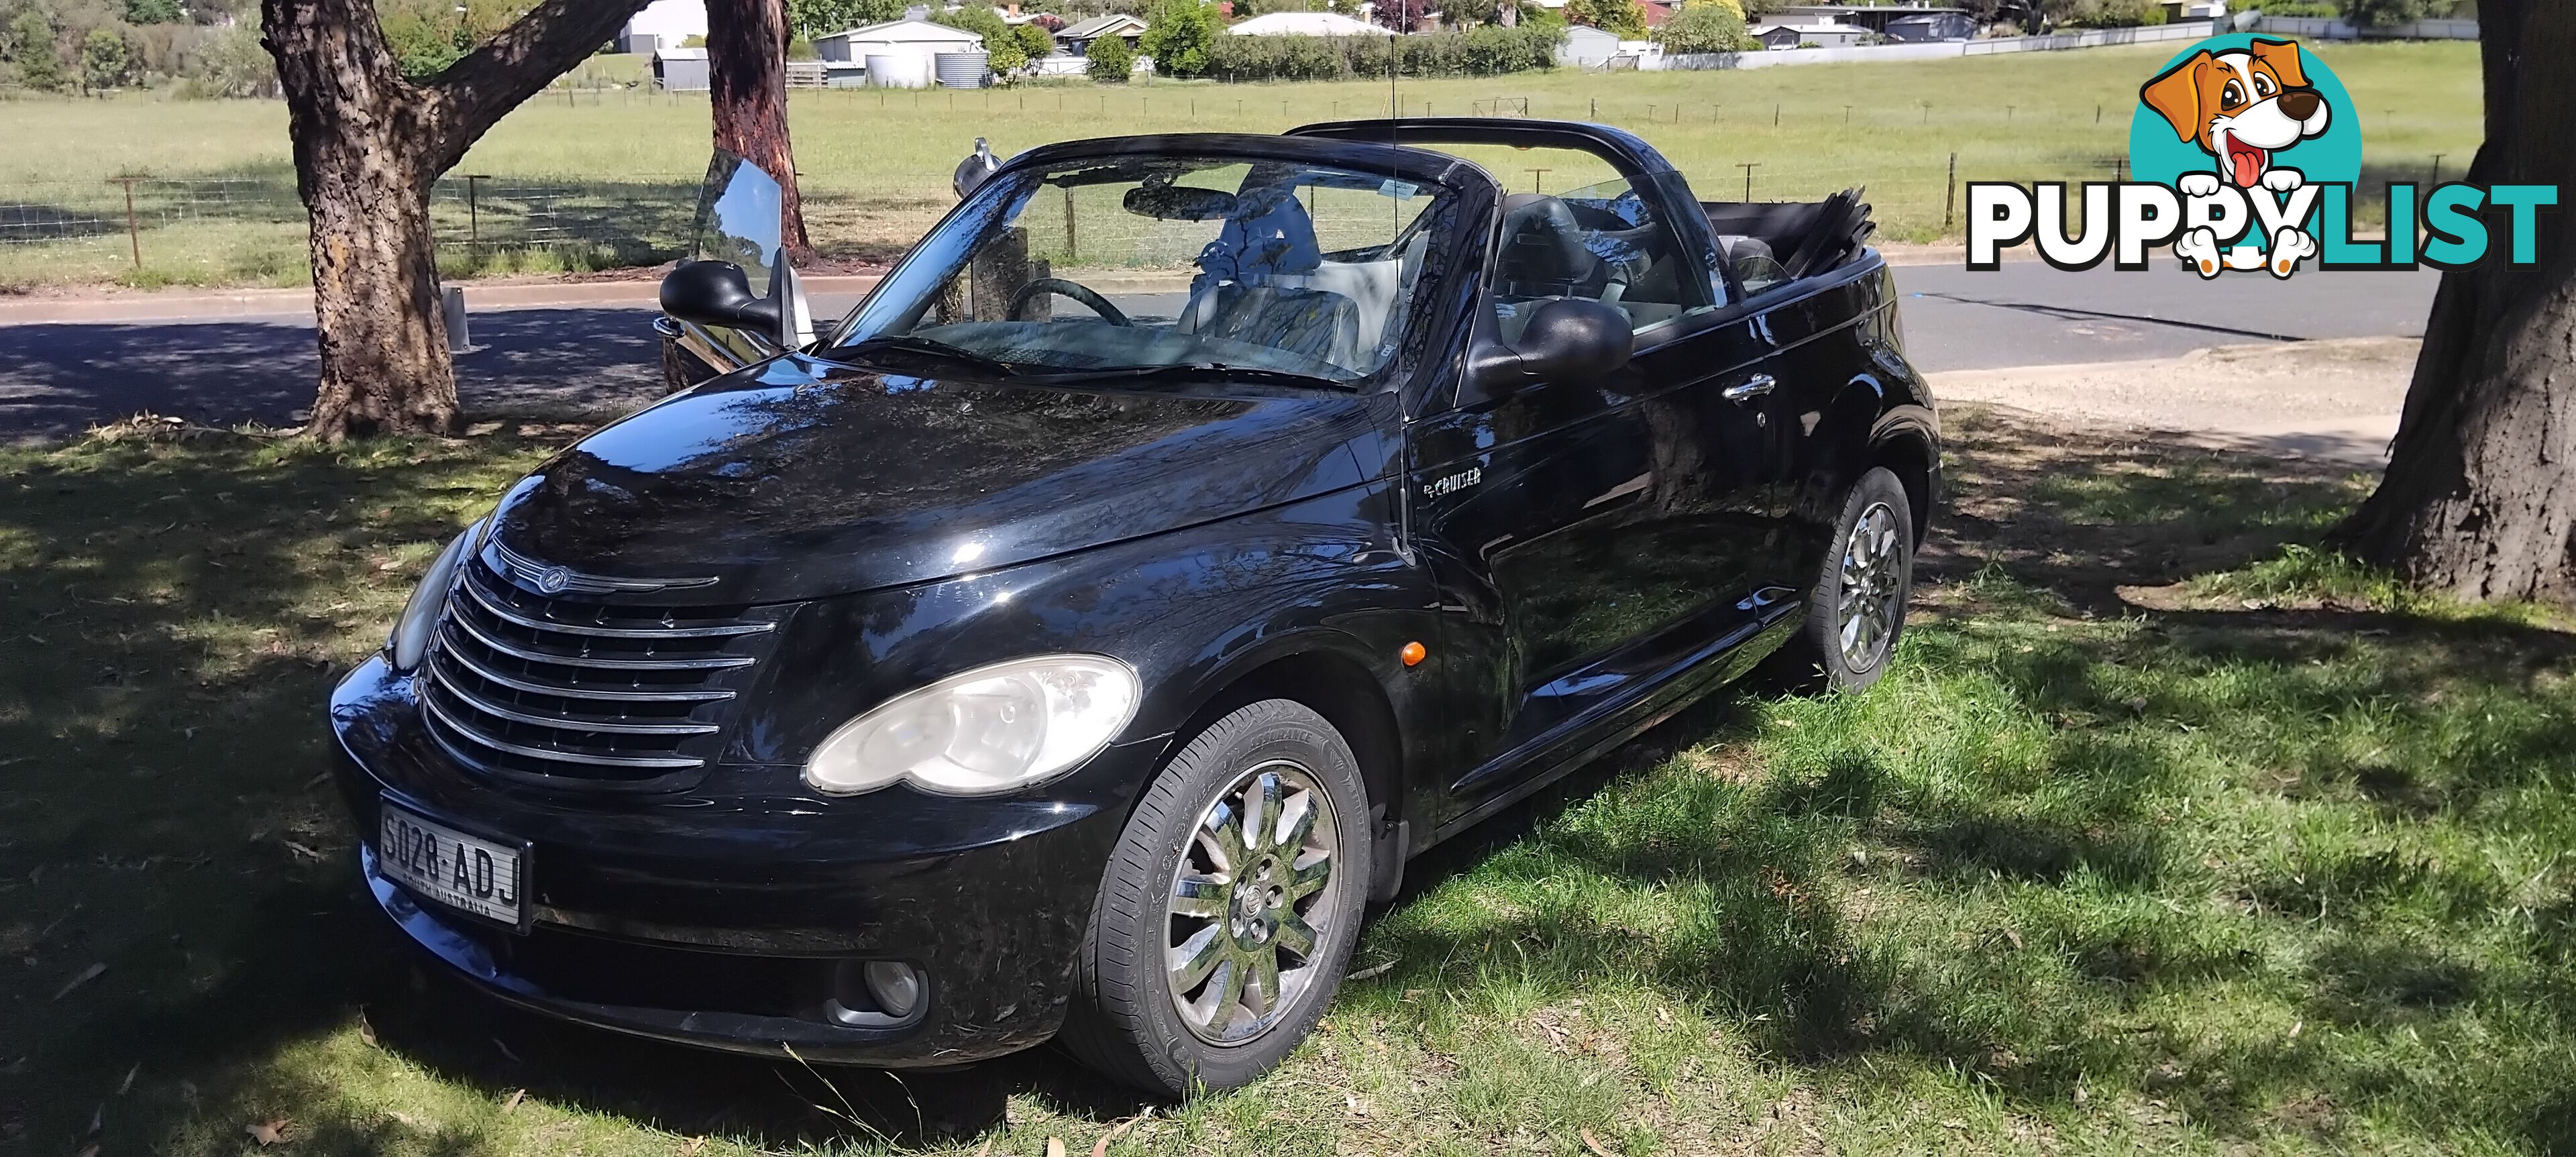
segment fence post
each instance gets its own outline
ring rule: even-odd
[[[1589,119],[1594,122],[1598,122],[1599,118],[1598,105],[1598,98],[1595,96],[1591,98]]]
[[[114,178],[123,185],[130,246],[134,267],[139,271],[142,267],[139,249],[139,230],[133,198],[133,184],[136,178],[131,176]]]
[[[1949,154],[1947,184],[1946,188],[1943,233],[1945,237],[1953,226],[1957,188],[1957,155],[1955,151]]]
[[[1760,162],[1748,162],[1746,163],[1739,163],[1738,167],[1745,169],[1745,185],[1744,200],[1747,204],[1752,202],[1752,196],[1754,177],[1754,170]]]
[[[1067,185],[1064,189],[1064,205],[1066,236],[1066,258],[1069,268],[1078,262],[1078,244],[1076,228],[1075,201],[1072,187]]]
[[[469,260],[479,254],[479,210],[478,181],[488,179],[488,175],[478,174],[469,174],[465,176],[468,186],[469,216]]]
[[[2433,154],[2429,184],[2438,188],[2440,184],[2440,169],[2441,163],[2446,154],[2442,153]]]

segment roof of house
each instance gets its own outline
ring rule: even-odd
[[[1878,14],[1967,13],[1966,8],[1907,4],[1873,5],[1867,6],[1816,4],[1812,5],[1785,5],[1773,10],[1777,14],[1798,15]]]
[[[1147,27],[1146,22],[1132,15],[1121,13],[1111,13],[1086,19],[1064,27],[1057,35],[1062,38],[1080,40],[1111,34],[1125,35],[1130,30],[1140,32]]]
[[[674,47],[657,49],[653,57],[658,60],[705,60],[709,54],[704,47]]]
[[[1251,18],[1231,26],[1230,33],[1241,35],[1296,35],[1307,36],[1396,35],[1391,29],[1345,15],[1329,12],[1290,12],[1284,11]]]
[[[1814,35],[1855,36],[1867,33],[1868,29],[1847,25],[1832,24],[1810,25],[1794,25],[1782,23],[1766,23],[1753,26],[1747,30],[1753,35],[1759,36],[1775,31],[1788,31],[1803,35]]]
[[[874,24],[816,37],[815,40],[844,39],[894,42],[941,43],[981,43],[981,36],[973,32],[937,24],[924,20],[899,20]]]

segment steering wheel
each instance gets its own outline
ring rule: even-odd
[[[1119,309],[1096,291],[1073,281],[1051,277],[1031,279],[1015,292],[1009,302],[1004,316],[1011,320],[1021,320],[1021,310],[1030,302],[1050,293],[1068,297],[1090,309],[1111,324],[1118,326],[1133,326],[1132,321]]]

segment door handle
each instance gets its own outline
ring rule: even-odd
[[[1776,380],[1768,374],[1756,374],[1744,382],[1725,388],[1721,395],[1725,400],[1741,404],[1771,393],[1777,386]]]

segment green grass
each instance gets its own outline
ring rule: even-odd
[[[1813,199],[1847,186],[1866,185],[1887,237],[1926,241],[1942,234],[1952,152],[1963,179],[2109,179],[2125,148],[2137,87],[2170,52],[2162,46],[1902,63],[1804,66],[1743,72],[1583,74],[1565,70],[1494,78],[1403,81],[1398,90],[1406,113],[1469,114],[1480,99],[1525,97],[1536,116],[1597,119],[1635,130],[1666,152],[1709,198],[1740,198],[1750,163],[1756,199]],[[273,102],[187,102],[146,94],[107,100],[0,100],[0,136],[22,146],[0,155],[0,202],[31,201],[93,223],[78,240],[0,248],[0,283],[294,283],[305,277],[283,106]],[[1384,115],[1389,97],[1383,83],[1230,85],[1162,83],[1107,89],[1080,82],[972,92],[798,91],[790,104],[809,221],[819,243],[848,256],[883,257],[911,242],[949,203],[949,172],[980,135],[1005,154],[1050,141],[1127,132],[1222,130],[1271,132],[1311,120]],[[633,233],[629,260],[660,261],[685,227],[710,136],[703,97],[557,88],[520,108],[481,141],[456,172],[492,174],[502,183],[558,178],[586,190],[569,215],[576,228]],[[2482,136],[2476,44],[2311,45],[2349,87],[2366,132],[2366,183],[2423,176],[2437,152],[2457,175]],[[225,200],[184,210],[209,195],[176,188],[142,210],[144,272],[134,272],[120,192],[107,177],[242,178]],[[460,241],[467,226],[461,188],[440,201],[441,238]],[[1506,162],[1499,177],[1569,187],[1575,174],[1534,175]]]
[[[1413,864],[1408,897],[1376,920],[1325,1026],[1281,1072],[1240,1093],[1151,1108],[1044,1050],[962,1073],[895,1078],[645,1045],[504,1012],[406,966],[353,884],[352,834],[326,784],[321,704],[335,673],[370,649],[436,546],[560,440],[547,430],[343,447],[239,435],[98,438],[0,456],[0,1005],[0,1151],[244,1153],[245,1126],[285,1119],[291,1154],[713,1153],[909,1150],[1038,1154],[1051,1135],[1079,1150],[1145,1109],[1112,1153],[2125,1152],[2569,1153],[2576,1135],[2576,642],[2544,612],[2441,607],[2304,548],[2362,489],[2355,478],[2014,425],[1967,410],[1952,415],[1954,496],[1925,555],[1926,586],[1897,668],[1867,695],[1822,699],[1725,698],[1675,720],[1562,787]]]

